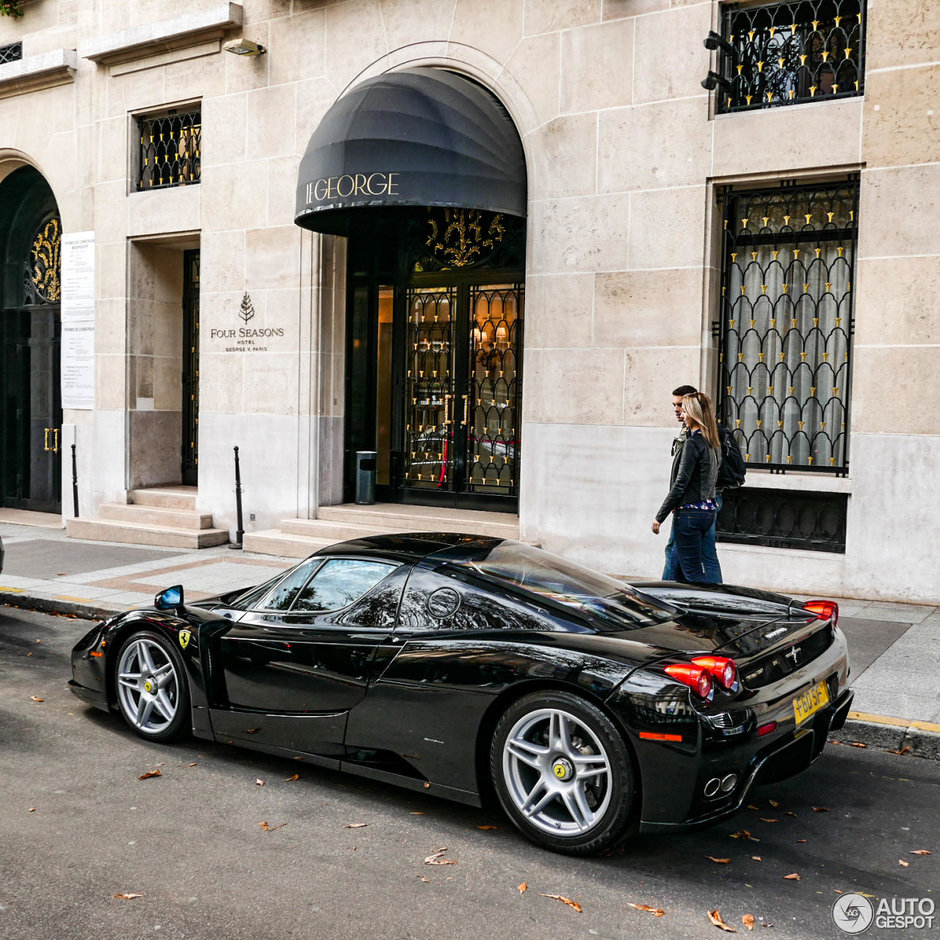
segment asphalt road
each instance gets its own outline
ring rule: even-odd
[[[726,923],[747,935],[741,916],[755,917],[754,934],[770,938],[846,937],[831,921],[832,905],[842,891],[889,898],[937,898],[940,873],[940,763],[836,744],[803,776],[756,791],[753,806],[723,824],[693,834],[639,838],[617,856],[575,861],[529,846],[496,809],[477,810],[300,764],[201,742],[162,747],[136,739],[118,718],[87,708],[67,690],[68,651],[89,623],[0,607],[0,936],[7,940],[104,940],[146,937],[264,940],[268,938],[623,937],[699,938],[724,934],[707,919],[715,908]],[[662,917],[631,907],[630,902],[665,911]],[[938,936],[935,931],[909,929],[904,936]],[[872,927],[864,936],[900,934]]]

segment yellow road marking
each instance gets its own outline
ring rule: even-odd
[[[848,714],[848,718],[855,720],[861,720],[875,723],[900,727],[907,727],[934,732],[940,733],[940,724],[922,721],[905,719],[871,714],[859,712],[851,711]]]
[[[26,589],[21,589],[10,587],[0,585],[0,592],[13,593],[22,593]]]

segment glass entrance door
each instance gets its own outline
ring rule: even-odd
[[[520,444],[521,367],[523,292],[521,284],[460,284],[414,287],[407,289],[404,352],[403,452],[400,497],[404,502],[448,504],[460,508],[516,509]]]

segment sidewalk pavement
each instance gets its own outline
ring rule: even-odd
[[[21,517],[33,524],[17,524],[7,521],[16,514],[4,513],[0,525],[5,551],[4,567],[0,577],[0,604],[97,619],[131,608],[153,605],[153,596],[162,588],[182,583],[187,599],[196,600],[266,580],[294,564],[296,560],[253,554],[225,546],[199,550],[166,549],[67,539],[57,517],[23,513]],[[882,748],[940,760],[940,671],[937,667],[937,651],[940,644],[940,607],[836,598],[840,606],[840,624],[848,639],[855,699],[845,729],[833,735],[843,743]]]

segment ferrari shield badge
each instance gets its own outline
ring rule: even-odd
[[[178,635],[180,645],[184,649],[187,647],[191,639],[191,631],[187,630],[181,630]]]

